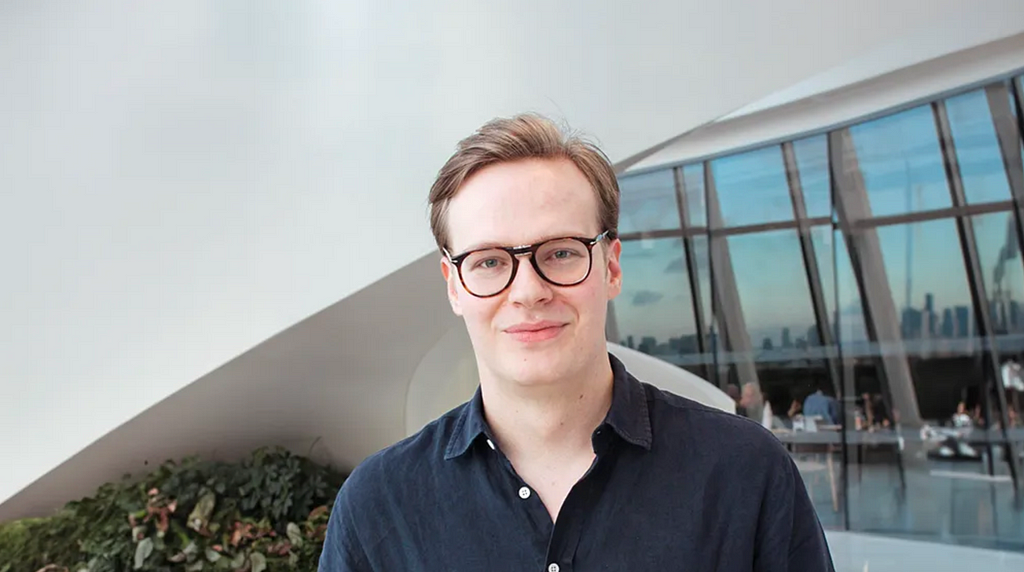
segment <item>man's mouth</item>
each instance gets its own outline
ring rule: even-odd
[[[537,322],[525,322],[517,324],[505,329],[504,332],[512,336],[515,340],[526,343],[543,341],[551,339],[557,336],[563,331],[566,324],[561,322],[549,321],[539,321]]]

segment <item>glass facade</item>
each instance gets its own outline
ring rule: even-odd
[[[1024,364],[1024,158],[1022,78],[1014,78],[813,135],[701,161],[621,177],[624,291],[614,304],[616,331],[613,341],[683,367],[722,387],[737,386],[739,411],[769,427],[791,451],[826,527],[1024,552],[1024,385],[1017,367]]]

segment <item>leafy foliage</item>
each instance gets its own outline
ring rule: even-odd
[[[69,503],[59,512],[49,518],[25,519],[0,525],[0,572],[41,572],[214,571],[315,570],[334,494],[345,478],[339,473],[281,449],[259,449],[240,463],[202,461],[193,457],[180,462],[169,461],[139,480],[126,475],[121,482],[104,484],[94,496]]]

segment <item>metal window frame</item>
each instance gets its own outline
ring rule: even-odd
[[[693,243],[693,236],[684,232],[682,236],[686,266],[691,293],[691,302],[697,334],[698,347],[702,355],[708,353],[708,346],[706,320],[703,310],[703,300],[702,296],[708,294],[701,292],[699,269],[695,247]],[[688,206],[686,202],[686,188],[682,168],[676,167],[673,172],[678,213],[680,220],[680,228],[685,230],[688,226]],[[706,367],[703,367],[705,374],[709,373]]]
[[[957,217],[966,217],[1012,211],[1015,203],[1011,200],[994,202],[977,204],[963,204],[925,211],[920,211],[894,215],[874,216],[870,219],[852,222],[852,228],[856,230],[939,220],[951,220]]]
[[[875,359],[883,396],[891,412],[900,411],[900,422],[915,428],[922,423],[899,323],[899,319],[875,229],[855,226],[859,220],[870,220],[870,203],[849,129],[845,128],[829,133],[828,147],[833,203],[860,296],[863,316],[869,339],[874,343],[891,345],[895,351],[881,352]],[[870,264],[875,267],[869,276],[864,267]],[[865,211],[856,215],[850,210],[858,207]]]
[[[786,174],[794,215],[798,226],[797,231],[804,262],[804,267],[821,347],[837,347],[830,326],[831,321],[828,315],[828,308],[824,294],[820,271],[811,234],[812,226],[820,226],[807,217],[806,206],[794,148],[791,141],[781,145],[782,159]],[[826,351],[825,364],[836,397],[841,400],[843,395],[836,363],[834,357]]]
[[[730,354],[752,356],[753,352],[741,302],[739,296],[727,240],[719,231],[723,224],[716,184],[710,162],[703,164],[709,259],[710,284],[712,292],[712,315],[718,317],[717,322],[720,332],[718,339],[724,338],[727,350]],[[759,383],[759,379],[753,359],[732,360],[728,363],[720,363],[720,353],[716,347],[714,361],[718,372],[726,371],[717,384],[724,388],[729,382],[729,370],[734,368],[737,380],[741,386],[747,383]]]
[[[1022,163],[1021,136],[1024,131],[1024,117],[1022,117],[1022,109],[1024,102],[1016,81],[1010,81],[1008,90],[1007,83],[996,84],[986,87],[986,98],[1000,150],[1003,167],[1011,195],[1012,212],[1016,220],[1016,235],[1020,252],[1024,253],[1024,163]],[[1010,106],[1011,95],[1017,112],[1015,118]]]
[[[841,466],[841,481],[843,485],[842,504],[844,528],[850,530],[850,519],[848,486],[849,480],[849,451],[847,436],[854,403],[847,395],[837,362],[842,359],[842,350],[833,334],[819,266],[811,233],[813,227],[825,227],[834,232],[833,219],[827,216],[824,224],[808,217],[798,162],[792,140],[780,145],[795,218],[798,224],[798,234],[804,262],[804,266],[821,345],[825,348],[835,348],[835,352],[825,352],[825,365],[835,396],[843,406],[843,417],[839,422],[842,427],[840,448]],[[828,138],[825,138],[826,155],[828,158]],[[835,267],[833,263],[833,285],[836,281]],[[832,189],[831,175],[829,171],[830,193]],[[832,201],[833,213],[835,208]]]
[[[958,233],[978,331],[983,340],[992,340],[994,333],[989,308],[989,301],[985,288],[972,217],[956,215],[955,220]],[[936,101],[931,104],[932,111],[941,151],[950,194],[954,207],[966,206],[966,195],[945,101]],[[994,344],[983,344],[977,357],[986,403],[989,385],[986,381],[990,376],[1001,399],[997,399],[1004,440],[1008,437],[1006,433],[1007,418],[1004,391],[1000,377],[1000,357]],[[1012,461],[1008,463],[1015,492],[1020,490],[1016,462]],[[986,445],[988,449],[988,467],[990,475],[994,475],[992,444],[990,440]],[[1017,459],[1013,443],[1006,441],[1011,453],[1011,459]]]

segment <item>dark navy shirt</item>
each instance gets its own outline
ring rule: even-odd
[[[781,443],[760,425],[739,416],[715,410],[638,381],[611,355],[614,377],[613,400],[605,421],[592,435],[596,461],[569,493],[554,524],[541,500],[520,477],[497,445],[485,420],[480,392],[469,402],[439,418],[415,435],[364,460],[342,487],[330,518],[319,570],[323,572],[377,571],[382,572],[444,571],[489,572],[654,571],[805,572],[834,571],[826,541],[798,471]]]

